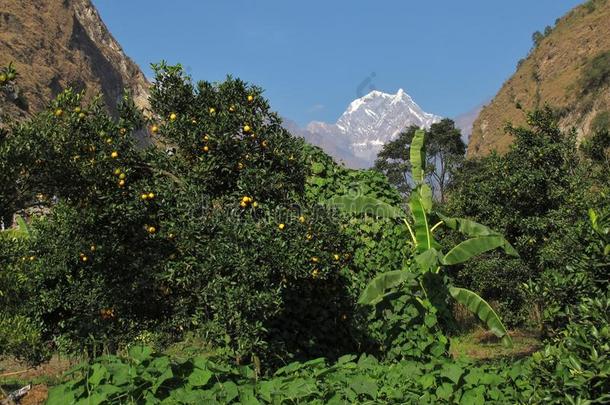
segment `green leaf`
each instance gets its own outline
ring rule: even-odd
[[[447,378],[453,382],[454,384],[458,384],[460,378],[464,372],[463,368],[460,365],[452,363],[448,363],[443,366],[440,375]]]
[[[403,283],[409,281],[414,285],[418,284],[414,280],[416,275],[408,270],[397,270],[383,273],[371,280],[362,293],[358,302],[363,305],[374,305],[380,302],[387,295],[386,291]]]
[[[188,381],[189,384],[194,387],[198,387],[205,386],[209,381],[213,375],[212,371],[207,369],[203,369],[195,368],[189,376]]]
[[[431,211],[433,204],[432,195],[432,191],[429,185],[424,183],[420,185],[417,189],[417,191],[419,194],[422,205],[427,214]]]
[[[452,286],[449,289],[450,294],[456,301],[465,306],[482,320],[490,331],[500,338],[505,346],[512,347],[512,341],[506,329],[502,323],[499,317],[496,313],[486,301],[475,293],[469,290]]]
[[[95,386],[100,384],[102,380],[103,380],[108,377],[108,372],[106,368],[100,364],[98,363],[94,363],[91,368],[92,372],[88,379],[89,384]]]
[[[504,248],[506,252],[506,247],[511,245],[501,236],[493,236],[481,236],[472,238],[462,242],[457,245],[448,252],[443,259],[443,264],[448,265],[453,265],[465,262],[474,257],[480,254],[494,249],[500,247]]]
[[[412,174],[413,180],[416,184],[420,184],[424,182],[424,176],[425,174],[423,165],[425,161],[425,154],[424,145],[425,135],[425,131],[421,130],[416,130],[410,145],[410,161],[412,169]]]
[[[470,237],[500,235],[498,232],[494,231],[487,227],[483,225],[473,221],[467,219],[461,218],[454,218],[446,217],[441,214],[437,214],[439,218],[443,221],[446,226],[452,229],[457,230],[462,233]]]
[[[436,270],[436,269],[443,258],[440,252],[433,248],[432,248],[414,257],[414,259],[418,266],[419,270],[423,273]]]
[[[74,395],[74,391],[67,389],[66,385],[59,385],[61,386],[54,387],[49,390],[49,394],[47,399],[46,404],[51,405],[59,405],[70,404],[74,403],[76,399]]]
[[[154,395],[155,394],[164,382],[172,378],[174,375],[172,370],[171,367],[167,367],[163,372],[156,380],[152,387],[152,391]]]
[[[17,227],[13,229],[9,229],[0,232],[0,237],[5,237],[9,239],[28,239],[30,236],[30,229],[28,225],[24,219],[20,216],[16,214],[16,219]]]
[[[418,252],[421,253],[431,248],[437,248],[438,244],[434,239],[430,231],[425,209],[419,197],[415,193],[409,201],[409,205],[414,222],[415,229],[416,247]]]
[[[376,217],[387,218],[400,218],[404,217],[404,213],[398,208],[390,205],[380,200],[371,197],[363,196],[355,196],[355,197],[344,195],[346,196],[340,196],[327,200],[326,204],[337,208],[342,211],[347,213],[372,215]]]
[[[139,345],[135,345],[129,349],[129,356],[137,362],[135,363],[141,363],[151,357],[153,350],[149,347]]]
[[[366,376],[361,376],[355,375],[350,380],[349,388],[351,389],[359,395],[366,395],[373,399],[377,398],[377,391],[378,389],[376,381],[370,377]]]

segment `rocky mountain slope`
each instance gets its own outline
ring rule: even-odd
[[[512,140],[504,131],[505,123],[521,124],[525,122],[524,112],[547,104],[556,109],[562,114],[560,125],[565,129],[575,126],[579,137],[586,136],[601,125],[606,125],[610,120],[610,0],[592,0],[572,10],[565,16],[558,20],[555,27],[547,29],[545,34],[538,35],[537,44],[528,57],[520,62],[516,72],[503,86],[497,95],[481,112],[474,124],[468,148],[468,156],[479,156],[487,154],[494,149],[503,152],[507,150]]]
[[[125,55],[121,47],[109,32],[90,0],[0,0],[0,66],[13,62],[19,74],[17,93],[13,97],[17,102],[4,108],[19,116],[26,116],[44,108],[50,99],[69,86],[79,90],[85,90],[88,97],[101,93],[107,105],[112,109],[125,88],[130,89],[137,104],[142,107],[146,105],[149,84],[138,66]]]
[[[399,132],[411,125],[415,125],[428,128],[432,123],[439,121],[440,117],[423,111],[405,91],[400,88],[396,94],[389,94],[378,91],[373,91],[361,98],[354,100],[340,117],[336,123],[312,122],[303,130],[292,128],[294,132],[303,136],[310,142],[321,147],[328,153],[337,159],[343,161],[349,167],[359,168],[372,166],[377,154],[385,143],[395,138]]]

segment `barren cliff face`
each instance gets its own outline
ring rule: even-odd
[[[610,52],[610,0],[594,0],[576,8],[559,20],[554,28],[541,39],[537,47],[520,64],[515,74],[509,79],[491,102],[484,107],[474,124],[468,148],[468,156],[483,156],[494,150],[506,152],[513,140],[504,130],[507,121],[519,126],[525,123],[525,111],[542,107],[546,104],[559,110],[563,114],[559,125],[565,130],[575,127],[579,138],[588,136],[603,116],[610,113],[610,86],[602,80],[590,89],[584,88],[583,81],[591,70],[595,71],[595,64],[606,63],[608,59],[603,59],[604,55]]]
[[[9,107],[9,111],[22,117],[38,111],[45,107],[50,100],[69,85],[77,90],[85,90],[88,98],[101,93],[111,112],[125,87],[130,90],[139,107],[146,107],[149,84],[137,65],[125,55],[120,46],[107,29],[90,0],[0,0],[0,66],[13,62],[19,74],[17,85],[21,101]]]

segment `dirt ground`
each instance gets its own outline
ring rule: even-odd
[[[9,393],[29,384],[33,384],[31,390],[20,400],[19,404],[26,405],[33,405],[42,404],[46,401],[48,394],[48,385],[52,385],[60,380],[63,373],[70,369],[78,361],[69,359],[64,357],[54,356],[50,361],[39,366],[33,368],[26,365],[13,359],[0,359],[0,392],[0,403],[3,398],[2,391]]]

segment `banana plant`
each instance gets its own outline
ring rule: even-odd
[[[415,133],[410,148],[410,160],[412,168],[412,178],[415,185],[408,202],[409,216],[401,209],[370,197],[355,196],[340,196],[329,200],[328,204],[348,213],[366,214],[401,220],[409,231],[410,239],[409,244],[414,253],[414,259],[409,267],[399,270],[394,270],[382,273],[372,279],[360,296],[359,303],[365,305],[375,305],[389,296],[396,287],[407,284],[421,289],[425,297],[433,291],[427,291],[423,283],[417,281],[418,277],[428,273],[439,274],[445,267],[463,263],[481,254],[494,249],[502,249],[507,255],[518,256],[517,252],[503,236],[485,226],[467,219],[447,217],[432,211],[432,191],[429,185],[425,183],[425,150],[424,146],[425,132],[420,130]],[[485,300],[470,290],[449,285],[447,291],[451,297],[474,313],[505,345],[512,346],[512,340],[497,314]],[[467,239],[458,244],[445,253],[441,251],[441,247],[434,237],[434,232],[442,226],[455,230],[465,235]],[[432,226],[429,221],[434,216],[441,220]]]
[[[17,227],[15,228],[5,230],[0,232],[0,236],[9,239],[28,239],[30,235],[30,228],[26,222],[21,216],[17,215],[16,218],[16,223]]]

